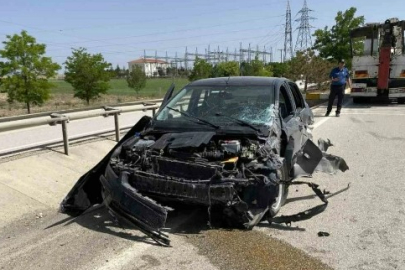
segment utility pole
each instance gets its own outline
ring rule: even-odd
[[[290,4],[288,0],[287,2],[286,21],[285,28],[285,32],[284,51],[284,60],[283,62],[288,59],[287,55],[288,56],[291,58],[293,57],[292,40],[292,34],[291,17],[291,13]]]
[[[280,56],[280,62],[283,63],[283,49],[277,49],[279,50],[281,55]]]
[[[306,0],[304,0],[304,7],[298,12],[302,14],[301,15],[300,19],[295,20],[300,22],[300,26],[296,29],[299,29],[297,40],[295,47],[295,51],[303,51],[311,47],[312,45],[310,29],[313,27],[309,24],[309,20],[312,20],[316,18],[310,17],[309,16],[309,12],[314,11],[307,7],[307,3]]]
[[[185,69],[187,72],[188,68],[188,56],[187,47],[186,45],[185,52],[185,60],[184,58],[185,62]]]

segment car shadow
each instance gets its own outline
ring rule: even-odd
[[[315,194],[311,195],[303,196],[299,197],[289,198],[287,199],[285,204],[286,204],[298,201],[307,200],[319,197]],[[338,195],[346,191],[350,188],[350,182],[347,187],[341,189],[333,193],[331,193],[325,190],[322,192],[327,195],[325,197],[328,199]]]
[[[101,233],[116,236],[128,240],[137,241],[153,245],[161,246],[145,234],[134,233],[134,230],[140,232],[136,227],[118,222],[110,215],[107,208],[102,204],[93,207],[76,217],[69,216],[54,223],[43,229],[46,230],[59,226],[66,227],[73,224],[77,224],[87,229]],[[210,220],[207,207],[179,204],[172,208],[175,210],[169,211],[165,227],[161,232],[176,235],[196,235],[201,234],[205,231],[216,229],[227,230],[243,230],[243,228],[232,227],[220,222],[215,222],[215,216],[211,217],[212,224],[209,223]],[[269,228],[277,230],[290,231],[297,231],[301,232],[307,229],[296,226],[294,227],[286,224],[276,223],[270,224],[264,220],[256,226],[260,228]],[[313,198],[315,195],[301,197],[288,199],[286,203]],[[349,186],[327,196],[329,198],[337,195],[347,190]]]
[[[65,227],[69,226],[73,224],[77,224],[87,229],[94,231],[119,237],[124,239],[142,242],[154,245],[159,245],[146,235],[137,235],[132,233],[132,227],[119,223],[115,222],[112,216],[108,213],[108,209],[102,204],[92,207],[80,215],[75,217],[69,216],[44,228],[45,230],[60,226]]]
[[[388,101],[371,99],[361,103],[353,103],[353,99],[349,96],[345,95],[343,102],[344,106],[345,105],[343,109],[367,109],[379,107],[394,107],[403,105],[404,104],[400,104],[393,100]],[[326,100],[325,102],[322,103],[316,106],[316,107],[320,112],[314,115],[314,118],[318,118],[331,117],[329,116],[325,116],[325,113],[327,109],[328,104]],[[337,99],[334,100],[331,116],[333,112],[333,116],[334,115],[334,111],[336,108],[337,103]]]

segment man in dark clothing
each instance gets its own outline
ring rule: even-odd
[[[332,69],[330,73],[331,83],[329,99],[327,110],[325,116],[329,116],[336,96],[338,97],[336,116],[339,118],[342,105],[342,101],[344,96],[346,85],[346,81],[351,89],[351,82],[348,69],[344,67],[345,63],[345,60],[340,60],[337,67]]]

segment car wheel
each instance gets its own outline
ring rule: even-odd
[[[270,217],[273,217],[277,215],[281,208],[285,203],[288,196],[288,185],[284,182],[288,180],[288,174],[287,165],[284,163],[280,173],[281,175],[281,179],[283,182],[278,185],[277,195],[276,196],[275,201],[272,205],[269,210]]]

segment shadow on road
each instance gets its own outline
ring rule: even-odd
[[[202,234],[206,231],[214,229],[219,229],[229,231],[239,231],[244,228],[237,228],[225,223],[221,218],[221,211],[215,210],[211,212],[211,216],[212,226],[209,226],[209,215],[206,207],[178,204],[170,205],[174,210],[169,212],[165,228],[161,231],[165,233],[181,235],[197,235]],[[107,208],[102,204],[91,208],[79,216],[73,217],[69,216],[54,223],[46,227],[45,230],[60,226],[65,227],[73,224],[77,224],[87,229],[98,232],[108,234],[129,240],[138,241],[154,245],[159,245],[149,237],[147,235],[139,234],[137,229],[132,226],[123,224],[116,221],[109,213]],[[256,226],[259,227],[265,227],[277,230],[292,231],[305,231],[305,228],[295,227],[274,223],[270,224],[266,221],[263,221]],[[288,199],[286,203],[314,198],[317,195],[311,195],[302,197]],[[326,197],[330,198],[348,190],[349,186],[329,195]]]
[[[73,224],[77,224],[81,226],[90,230],[102,233],[113,235],[124,239],[143,242],[154,245],[158,245],[157,243],[145,235],[141,235],[141,236],[131,233],[132,228],[118,223],[113,220],[112,216],[108,213],[108,209],[103,205],[98,205],[91,208],[82,214],[76,217],[68,217],[52,224],[46,227],[45,230],[55,227],[61,226],[65,227],[69,226]]]
[[[371,99],[361,103],[353,103],[353,99],[349,96],[347,94],[344,98],[343,102],[344,106],[343,111],[346,109],[368,109],[372,108],[383,107],[381,108],[388,107],[386,108],[392,107],[403,106],[403,104],[400,104],[393,100],[390,101],[378,100]],[[314,115],[314,118],[322,118],[327,116],[323,115],[326,113],[327,107],[328,106],[327,102],[327,100],[317,106],[320,112]],[[336,109],[337,103],[337,99],[335,99],[333,105],[332,110],[333,114]]]

